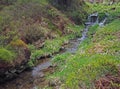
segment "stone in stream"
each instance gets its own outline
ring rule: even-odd
[[[53,86],[51,87],[57,86],[61,84],[61,82],[59,78],[54,79],[49,81],[49,86]]]

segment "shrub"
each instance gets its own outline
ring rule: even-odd
[[[27,43],[32,43],[40,39],[43,40],[44,40],[48,33],[49,33],[49,29],[43,27],[37,24],[36,24],[29,26],[25,27],[25,30],[23,34],[25,35],[23,35],[24,37],[27,41]]]
[[[0,5],[10,5],[14,3],[14,2],[18,0],[0,0]]]
[[[84,2],[83,0],[49,0],[52,5],[53,5],[62,11],[66,13],[65,14],[71,18],[71,20],[75,21],[77,23],[75,24],[80,24],[84,22],[86,18],[87,12],[86,10],[87,6]]]

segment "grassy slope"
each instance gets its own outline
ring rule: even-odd
[[[3,6],[0,12],[0,52],[2,52],[1,56],[0,54],[0,59],[3,61],[12,61],[18,58],[13,58],[24,53],[24,51],[23,50],[27,48],[28,50],[30,49],[32,53],[31,58],[33,60],[42,56],[48,55],[49,54],[53,54],[54,52],[58,52],[62,45],[68,41],[69,39],[74,38],[77,36],[81,36],[82,27],[74,25],[74,23],[69,20],[66,15],[65,15],[58,10],[54,7],[48,3],[48,0],[16,0],[16,2],[11,4],[12,5],[4,6]],[[43,48],[37,48],[35,44],[35,43],[40,44],[38,45],[45,44],[41,47]],[[11,54],[8,56],[4,55],[7,53]],[[32,65],[32,63],[30,60],[30,64]]]
[[[105,26],[101,28],[96,25],[92,27],[89,28],[88,37],[85,41],[80,44],[79,49],[75,55],[69,54],[71,53],[66,53],[61,55],[57,55],[57,56],[53,58],[53,62],[57,64],[58,65],[58,69],[57,70],[53,75],[49,76],[50,82],[51,80],[58,84],[59,88],[62,89],[70,88],[71,89],[92,89],[96,88],[97,89],[101,87],[99,86],[97,86],[96,81],[99,80],[100,77],[105,77],[107,74],[115,76],[118,76],[119,79],[119,70],[120,70],[118,66],[119,66],[120,62],[120,27],[119,25],[120,21],[119,16],[120,12],[119,5],[117,6],[116,4],[116,10],[112,10],[108,11],[112,17],[114,18],[110,18],[115,20],[113,21],[110,20],[110,23]],[[119,84],[120,82],[116,82],[113,80],[109,80],[107,87],[111,88],[119,88]],[[115,7],[113,6],[105,6],[105,8],[102,7],[101,9],[108,9],[108,10],[112,7]],[[93,11],[95,10],[96,11],[98,7],[100,8],[100,6],[97,7],[98,6],[96,5],[96,8],[93,9]],[[100,11],[102,10],[97,10]],[[115,19],[116,18],[118,19]]]

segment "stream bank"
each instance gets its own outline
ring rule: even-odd
[[[38,88],[35,86],[38,86],[43,87],[47,85],[49,86],[49,81],[45,79],[46,75],[50,73],[50,74],[54,73],[56,66],[57,65],[52,65],[51,58],[44,58],[38,61],[38,65],[36,67],[35,66],[31,72],[31,70],[27,70],[22,73],[15,79],[4,84],[0,85],[0,89],[34,89]],[[80,38],[75,39],[71,40],[70,40],[68,44],[63,47],[66,48],[59,53],[59,54],[62,53],[68,52],[73,54],[77,51],[78,47],[83,40],[85,40],[85,39],[87,36],[88,29],[91,24],[87,26],[86,27],[82,33],[82,37]],[[93,26],[93,21],[92,24]],[[50,85],[51,87],[51,84]]]
[[[38,62],[38,65],[36,67],[35,66],[31,72],[31,70],[27,70],[22,73],[15,79],[11,81],[7,82],[4,84],[0,85],[0,89],[33,89],[37,86],[45,86],[49,84],[49,80],[48,82],[45,78],[46,75],[50,73],[51,74],[53,73],[56,67],[56,65],[52,65],[51,58],[42,58],[44,59],[40,59]],[[83,33],[81,38],[74,39],[70,40],[68,44],[66,45],[64,45],[64,48],[66,48],[59,53],[59,54],[67,52],[73,53],[74,54],[76,52],[79,45],[81,41],[83,41],[86,37],[88,29],[87,27],[86,29],[84,29]]]

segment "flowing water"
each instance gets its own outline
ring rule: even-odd
[[[49,73],[53,73],[54,71],[53,67],[52,69],[53,66],[50,60],[52,58],[47,58],[45,59],[41,59],[36,67],[34,67],[32,71],[27,70],[22,73],[16,78],[11,81],[8,82],[4,84],[0,85],[0,89],[37,89],[36,85],[37,86],[41,86],[41,87],[46,85],[47,83],[48,85],[48,81],[46,80],[45,79],[46,74]],[[80,43],[81,42],[85,39],[87,35],[88,27],[86,27],[83,32],[82,35],[82,37],[80,38],[74,39],[69,41],[71,42],[67,43],[69,44],[65,46],[65,52],[75,53],[77,50]]]
[[[31,70],[27,70],[22,73],[16,78],[10,81],[0,85],[0,89],[37,89],[36,85],[37,86],[39,86],[43,87],[47,84],[49,84],[49,83],[45,78],[45,76],[49,73],[51,73],[51,75],[54,71],[54,67],[51,62],[50,59],[52,58],[45,58],[38,61],[39,62],[38,65]],[[74,54],[77,51],[78,47],[83,40],[85,40],[86,36],[87,38],[87,34],[89,26],[90,25],[94,25],[92,24],[97,22],[94,20],[91,20],[96,22],[86,22],[91,24],[88,25],[88,23],[82,34],[82,37],[80,38],[78,38],[71,40],[70,41],[65,47],[65,52],[69,52]],[[104,22],[105,24],[106,19],[104,20],[98,25],[103,26]],[[95,19],[98,20],[98,18]],[[92,14],[91,17],[93,16]],[[90,15],[89,18],[90,20]],[[64,53],[63,51],[62,53]]]
[[[87,36],[88,28],[90,26],[87,26],[84,30],[82,34],[82,37],[80,38],[75,39],[71,40],[67,46],[65,48],[66,52],[73,53],[73,54],[77,51],[78,47],[82,41],[84,41]]]

